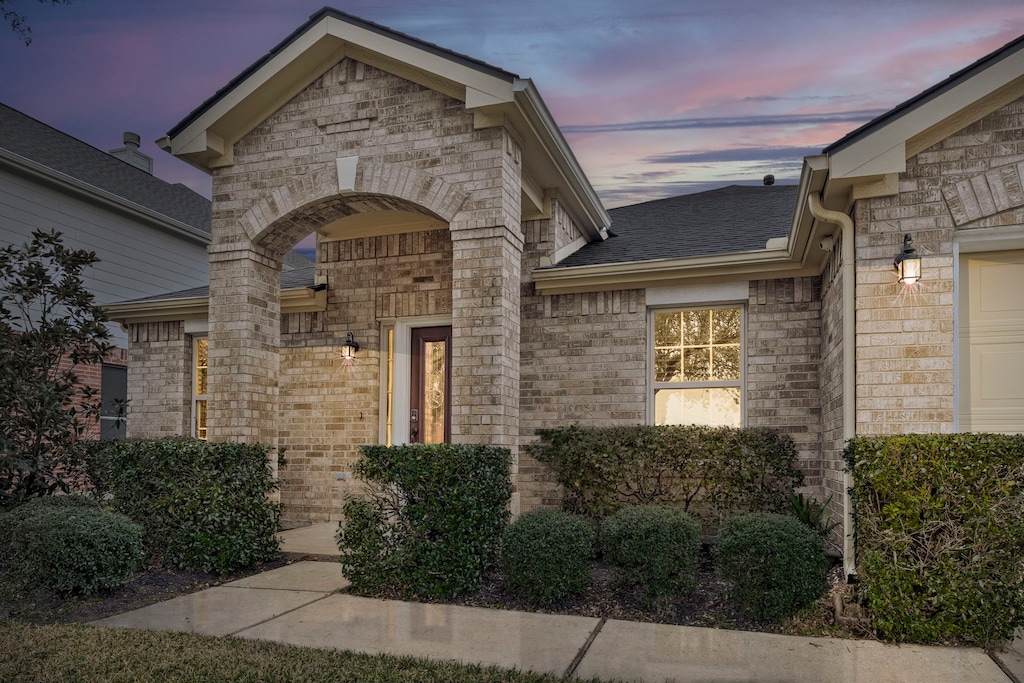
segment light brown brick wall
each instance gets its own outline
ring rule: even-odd
[[[821,361],[821,310],[820,279],[816,277],[751,281],[746,317],[746,426],[771,428],[792,436],[798,449],[799,464],[805,476],[805,485],[813,490],[821,490],[821,397],[819,372]]]
[[[279,473],[282,480],[281,496],[287,521],[323,521],[340,519],[344,493],[352,491],[351,467],[362,444],[379,443],[381,331],[381,319],[451,314],[452,246],[448,229],[424,232],[319,243],[317,260],[319,273],[328,277],[328,307],[325,312],[288,314],[282,317],[279,387],[279,444],[286,449],[287,467]],[[350,330],[361,347],[353,363],[340,361],[340,348]]]
[[[1024,158],[1024,99],[1005,106],[908,160],[906,172],[899,174],[899,195],[861,201],[856,204],[857,262],[857,434],[946,433],[954,430],[954,309],[953,244],[957,231],[1024,223],[1024,211],[1011,196],[1011,210],[987,212],[984,207],[989,181],[985,174],[996,170],[992,182],[1005,180],[1001,171],[1012,171]],[[898,284],[891,264],[908,232],[923,260],[923,277],[916,287],[905,290]],[[980,193],[950,191],[961,181],[980,189]],[[980,199],[982,206],[969,206]]]
[[[644,423],[646,412],[646,311],[643,289],[548,296],[537,295],[529,274],[543,256],[549,256],[555,246],[578,231],[556,200],[552,207],[552,218],[524,222],[526,241],[523,258],[522,312],[521,417],[519,434],[522,443],[534,442],[536,430],[578,423],[595,427]],[[561,494],[548,467],[521,453],[519,472],[522,512],[542,506],[557,507],[561,502]]]
[[[845,444],[843,436],[843,414],[845,398],[843,394],[843,318],[842,234],[836,240],[821,280],[822,295],[821,318],[821,346],[820,385],[822,414],[821,418],[822,486],[821,501],[832,495],[830,506],[832,517],[837,520],[842,519],[845,495],[843,451]]]
[[[184,325],[180,322],[132,324],[129,330],[127,432],[128,438],[161,438],[189,435],[192,395],[192,338],[184,333]]]

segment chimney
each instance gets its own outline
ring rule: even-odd
[[[115,149],[109,151],[110,155],[123,161],[152,175],[153,173],[153,158],[138,151],[141,143],[141,138],[137,133],[131,132],[124,132],[123,137],[123,141],[124,147]]]

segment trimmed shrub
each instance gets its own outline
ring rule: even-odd
[[[733,597],[755,618],[776,620],[789,616],[819,598],[827,589],[826,576],[828,562],[825,556],[823,539],[793,516],[768,513],[749,513],[724,520],[720,526],[716,550],[719,569],[723,576],[735,582]]]
[[[697,515],[709,512],[719,515],[745,511],[786,511],[789,505],[788,494],[803,482],[803,475],[796,465],[797,451],[791,437],[760,428],[747,429],[699,426],[645,426],[590,428],[574,426],[538,431],[541,440],[524,448],[528,454],[553,468],[564,492],[563,507],[566,511],[600,519],[627,505],[669,505]]]
[[[632,506],[621,509],[604,520],[600,528],[600,540],[603,557],[607,562],[620,568],[626,579],[643,587],[644,599],[651,603],[660,596],[690,593],[696,585],[696,573],[701,544],[701,527],[691,516],[679,509],[665,506]]]
[[[1011,638],[1016,628],[1024,626],[1024,435],[950,434],[858,438],[850,441],[845,452],[848,466],[855,476],[853,494],[860,579],[874,627],[879,635],[890,640],[929,643],[958,639],[986,647]]]
[[[365,499],[349,499],[344,506],[345,521],[339,525],[338,540],[342,570],[356,592],[375,595],[386,594],[407,597],[448,597],[479,588],[483,572],[494,564],[508,517],[507,506],[511,496],[510,468],[511,460],[508,449],[478,445],[409,445],[388,446],[363,446],[352,471],[366,483]]]
[[[63,508],[72,508],[101,509],[100,503],[93,498],[75,494],[67,495],[51,495],[30,499],[21,505],[0,512],[0,573],[11,574],[18,567],[19,563],[15,558],[14,553],[10,548],[13,530],[18,524],[43,510]]]
[[[57,592],[91,594],[124,586],[141,565],[144,558],[141,527],[122,515],[85,505],[41,505],[18,514],[5,515],[4,523],[14,522],[9,528],[8,561],[15,577],[19,577],[26,583],[38,584]]]
[[[280,547],[276,535],[281,512],[281,505],[268,499],[277,486],[268,458],[272,450],[261,444],[213,443],[197,440],[130,441],[104,443],[94,454],[90,469],[98,491],[112,493],[111,506],[143,526],[146,546],[151,556],[165,565],[188,569],[225,573],[275,558]]]
[[[539,509],[523,515],[506,528],[502,538],[501,567],[508,587],[512,590],[526,595],[538,603],[547,604],[584,591],[590,582],[590,558],[593,554],[595,533],[593,527],[585,519],[551,509]]]

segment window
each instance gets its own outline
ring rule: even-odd
[[[123,366],[110,365],[104,364],[101,369],[101,396],[100,439],[122,440],[126,438],[125,410],[127,402],[127,368]]]
[[[654,311],[653,390],[654,424],[694,424],[740,426],[742,421],[741,400],[742,352],[741,339],[742,309],[738,307],[667,311]]]
[[[208,366],[208,338],[195,338],[193,353],[194,364],[193,383],[193,436],[203,440],[207,440],[207,388]]]

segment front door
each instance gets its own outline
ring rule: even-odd
[[[413,443],[436,444],[450,441],[451,423],[450,406],[451,346],[452,327],[447,326],[412,329],[411,347],[411,386],[409,428],[409,441]]]

